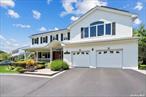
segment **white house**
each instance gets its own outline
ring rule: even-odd
[[[120,68],[137,67],[138,63],[138,39],[134,37],[133,36],[132,26],[133,22],[137,17],[137,16],[127,11],[117,9],[109,7],[101,6],[96,6],[96,7],[90,10],[82,16],[77,20],[71,24],[65,29],[35,34],[31,36],[32,40],[32,44],[30,48],[26,49],[26,51],[35,52],[35,57],[37,61],[40,60],[49,60],[49,61],[57,59],[62,59],[67,62],[73,67],[103,67]]]

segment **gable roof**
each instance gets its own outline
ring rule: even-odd
[[[113,12],[124,15],[131,16],[134,21],[137,17],[138,16],[128,11],[120,9],[110,7],[104,6],[97,6],[93,8],[88,11],[84,14],[77,20],[72,23],[68,26],[68,30],[70,28],[77,23],[90,14],[94,11],[98,9],[101,10],[109,11]]]
[[[30,37],[38,35],[43,35],[44,34],[56,32],[63,31],[67,31],[67,29],[58,29],[60,30],[56,30],[45,32],[39,33],[31,35]]]

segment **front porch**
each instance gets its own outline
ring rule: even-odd
[[[32,55],[34,60],[39,61],[46,61],[50,62],[50,61],[59,59],[63,59],[63,44],[58,41],[55,40],[53,41],[47,45],[45,46],[39,47],[35,47],[29,48],[24,50],[27,52],[30,52],[34,54]]]

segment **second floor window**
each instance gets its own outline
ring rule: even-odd
[[[34,44],[38,44],[39,42],[39,38],[35,38],[34,42],[36,43]]]
[[[61,41],[63,41],[63,33],[61,33]]]
[[[67,33],[68,40],[70,40],[70,32]]]
[[[50,43],[53,39],[52,35],[51,34],[50,37]]]
[[[47,43],[48,41],[48,36],[44,36],[46,37],[43,37],[43,43]]]
[[[115,35],[116,33],[116,23],[115,22],[111,23],[107,23],[106,25],[103,21],[97,21],[99,22],[95,22],[91,23],[89,27],[82,27],[81,30],[81,38],[95,37],[98,36],[111,35]]]

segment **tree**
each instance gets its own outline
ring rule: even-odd
[[[146,29],[142,23],[142,26],[141,24],[139,28],[134,30],[134,36],[140,37],[139,38],[138,44],[139,46],[139,64],[146,64]]]
[[[0,50],[0,61],[3,60],[9,59],[10,58],[10,54],[9,54],[5,52]]]

